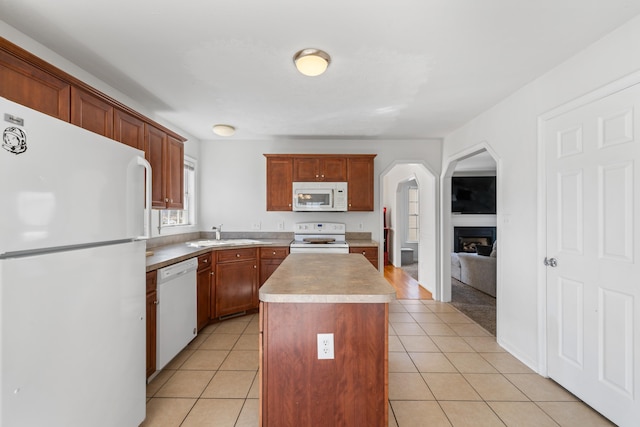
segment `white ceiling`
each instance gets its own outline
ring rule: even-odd
[[[286,0],[181,0],[1,0],[0,18],[146,107],[159,116],[203,140],[220,139],[210,131],[214,123],[228,123],[237,127],[236,139],[320,138],[397,140],[442,137],[639,13],[640,0],[327,0],[320,1]],[[305,77],[294,70],[292,54],[308,46],[323,49],[333,57],[328,71],[320,77]]]

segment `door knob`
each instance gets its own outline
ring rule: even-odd
[[[544,261],[544,265],[550,267],[557,267],[558,263],[556,258],[547,258],[545,257]]]

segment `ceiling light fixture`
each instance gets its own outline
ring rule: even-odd
[[[299,72],[307,76],[317,76],[323,74],[331,62],[330,56],[325,52],[321,50],[312,48],[309,48],[298,51],[293,57],[294,63]]]
[[[234,135],[235,131],[235,127],[234,127],[230,125],[222,124],[218,124],[213,126],[213,132],[218,135],[226,137]]]

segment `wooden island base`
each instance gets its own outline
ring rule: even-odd
[[[388,303],[274,303],[262,302],[260,307],[261,367],[261,426],[266,427],[299,426],[349,426],[386,427],[388,420]],[[318,333],[334,333],[335,360],[318,360],[317,337]]]
[[[290,254],[260,289],[260,427],[301,427],[386,427],[388,420],[388,329],[389,303],[395,299],[395,290],[363,255],[353,254]],[[318,334],[333,334],[334,359],[319,358]]]

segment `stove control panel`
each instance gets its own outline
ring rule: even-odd
[[[331,234],[346,234],[346,226],[344,223],[316,222],[305,222],[303,223],[296,223],[294,229],[294,234],[324,234],[322,233]]]

